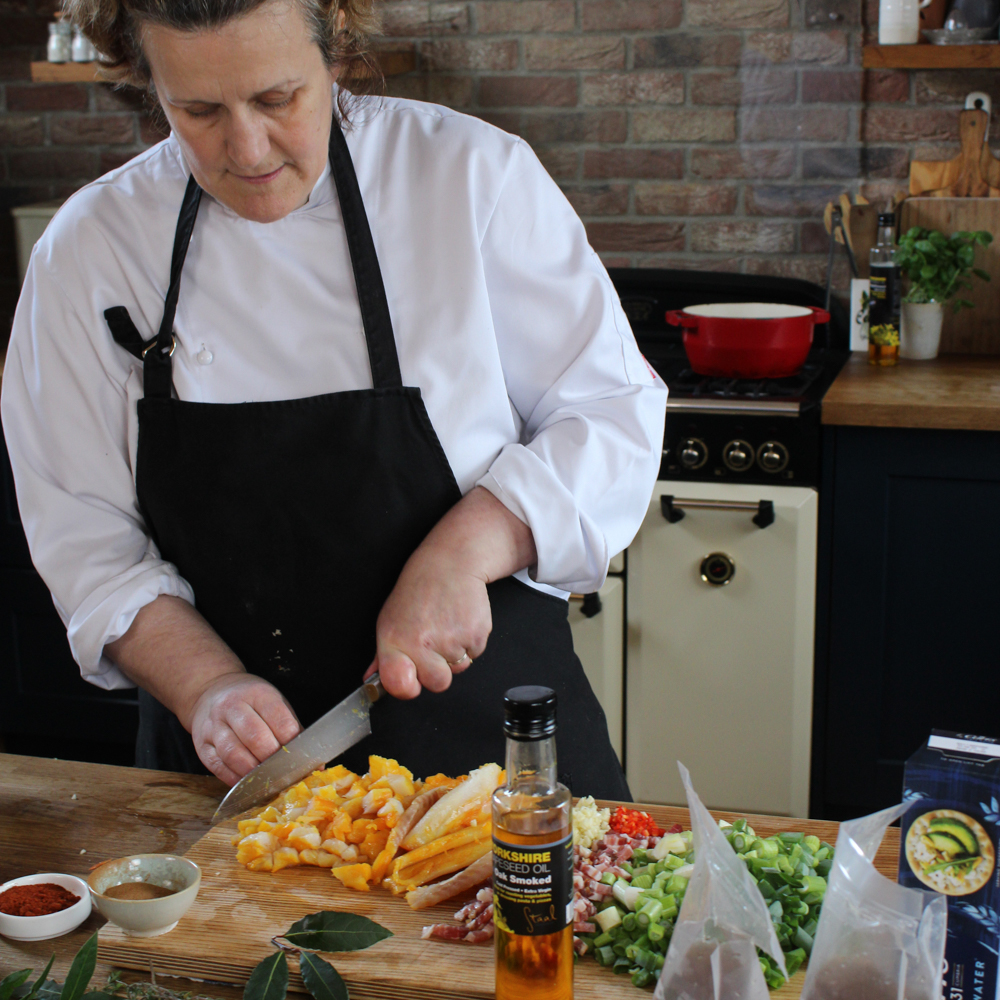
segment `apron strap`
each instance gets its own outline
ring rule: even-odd
[[[395,341],[383,280],[367,216],[356,175],[344,135],[335,116],[332,123],[329,147],[331,170],[336,185],[350,253],[366,338],[374,388],[397,388],[403,386]]]
[[[192,175],[188,183],[177,222],[171,260],[170,282],[165,300],[164,311],[159,330],[155,338],[145,346],[142,355],[144,366],[144,397],[149,398],[171,398],[172,372],[171,358],[176,344],[173,327],[179,295],[180,283],[183,267],[201,200],[202,190]]]

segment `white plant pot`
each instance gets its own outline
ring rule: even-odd
[[[944,313],[944,305],[940,303],[915,303],[903,302],[902,309],[900,340],[900,356],[907,359],[924,360],[935,358],[938,354]]]

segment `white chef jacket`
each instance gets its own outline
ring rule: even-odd
[[[605,579],[610,556],[628,546],[646,511],[662,453],[666,387],[644,362],[608,276],[567,200],[523,141],[474,118],[418,101],[371,98],[356,108],[346,132],[384,279],[404,385],[420,387],[429,416],[463,494],[481,484],[531,527],[539,559],[527,582],[550,592],[595,591]],[[4,370],[0,406],[28,548],[67,628],[70,647],[86,679],[106,689],[132,685],[103,654],[103,647],[126,632],[139,609],[163,593],[196,602],[197,595],[149,538],[136,500],[137,401],[142,395],[142,363],[114,343],[102,312],[124,305],[145,340],[156,334],[163,312],[175,225],[190,172],[173,136],[72,195],[34,248],[19,301]],[[336,191],[328,167],[304,205],[276,223],[249,222],[208,195],[203,196],[180,285],[172,382],[180,400],[217,403],[290,399],[372,386],[358,299]]]

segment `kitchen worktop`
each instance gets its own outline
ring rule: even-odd
[[[885,367],[869,365],[864,355],[854,354],[848,361],[823,399],[822,420],[823,424],[878,427],[1000,431],[1000,356],[949,355],[926,361],[900,360],[897,366]]]
[[[213,778],[120,767],[0,754],[0,882],[35,872],[62,872],[85,877],[98,862],[131,853],[150,852],[184,853],[210,829],[210,817],[225,787]],[[39,973],[53,951],[57,957],[51,975],[61,982],[77,949],[105,922],[95,911],[77,931],[49,942],[23,943],[0,938],[0,970],[32,967]],[[233,1000],[242,997],[242,988],[170,977],[162,981],[168,987]],[[876,860],[877,867],[892,878],[896,872],[899,844],[898,829],[889,828]],[[830,841],[836,838],[836,824],[811,820],[809,828]],[[99,961],[91,989],[102,986],[111,967],[106,958]],[[775,997],[796,997],[801,974]],[[781,829],[802,829],[802,820],[780,820]],[[762,818],[755,824],[762,830],[775,825],[775,821]],[[122,975],[127,982],[145,978],[133,971]],[[686,820],[686,811],[670,810],[678,821]]]

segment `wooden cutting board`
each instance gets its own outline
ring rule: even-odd
[[[424,911],[413,911],[404,900],[378,888],[364,894],[348,890],[326,870],[304,867],[284,869],[276,875],[249,872],[236,863],[231,841],[235,823],[214,828],[185,854],[202,868],[202,885],[193,906],[172,932],[155,938],[132,938],[110,923],[99,934],[100,959],[124,968],[244,986],[253,967],[274,950],[269,940],[287,930],[294,921],[316,910],[342,910],[365,915],[389,928],[396,935],[364,951],[328,956],[347,982],[353,1000],[487,1000],[494,996],[494,954],[492,943],[473,945],[421,940],[420,931],[425,924],[448,921],[471,893]],[[575,967],[574,997],[578,1000],[642,1000],[627,976],[617,976],[587,958]],[[762,835],[791,830],[811,833],[832,843],[836,840],[837,823],[750,816],[750,824]],[[876,861],[878,869],[895,880],[899,846],[898,829],[889,829]],[[676,823],[689,828],[688,810],[674,807],[643,806],[665,829]],[[799,998],[805,971],[800,971],[788,984],[770,995],[776,1000]],[[295,958],[290,961],[290,989],[305,992]],[[713,813],[720,818],[736,819],[735,814]]]
[[[989,247],[976,250],[976,265],[989,273],[991,279],[988,283],[972,277],[973,287],[962,295],[974,304],[974,309],[964,309],[958,314],[953,313],[951,306],[946,306],[940,349],[940,354],[973,354],[1000,355],[1000,198],[987,197],[977,198],[966,197],[954,198],[922,197],[905,199],[901,204],[900,233],[916,225],[939,230],[949,235],[957,231],[987,230],[994,235],[994,241]]]

